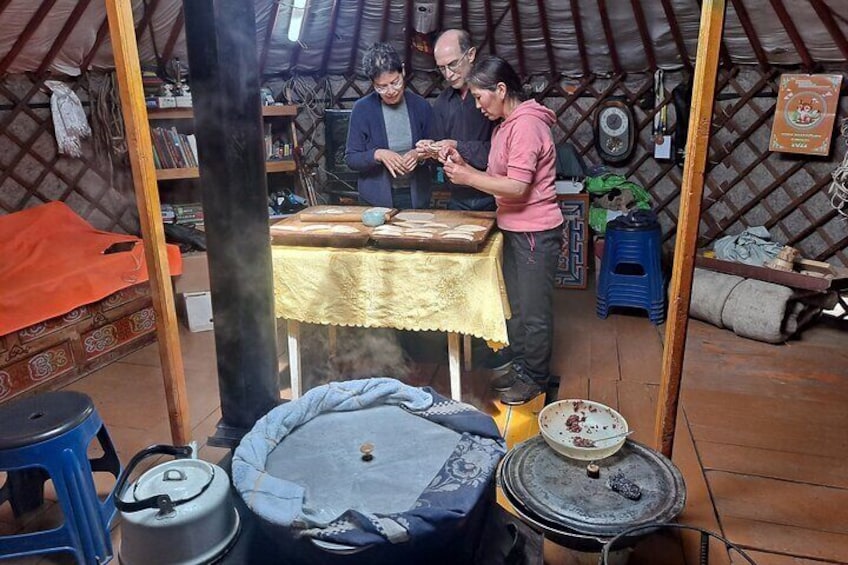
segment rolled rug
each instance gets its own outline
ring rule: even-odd
[[[694,318],[710,323],[721,328],[725,327],[722,322],[722,314],[727,300],[733,290],[745,279],[739,276],[721,273],[704,269],[696,268],[694,272],[689,315]]]

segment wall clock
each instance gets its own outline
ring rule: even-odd
[[[595,118],[595,132],[596,148],[602,160],[608,163],[618,163],[626,161],[630,156],[635,146],[634,118],[631,110],[622,100],[614,99],[607,99],[599,105]]]

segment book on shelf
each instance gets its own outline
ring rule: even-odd
[[[160,127],[153,127],[151,131],[154,153],[154,164],[159,169],[198,167],[198,162],[196,151],[196,141],[193,135],[181,134],[174,126],[168,129]]]

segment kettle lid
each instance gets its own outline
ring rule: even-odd
[[[144,473],[137,481],[133,489],[133,495],[136,501],[167,494],[174,503],[185,502],[198,496],[208,488],[214,478],[215,472],[214,466],[205,461],[194,459],[179,459],[158,465]]]

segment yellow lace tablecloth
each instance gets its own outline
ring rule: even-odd
[[[332,248],[272,245],[275,294],[275,311],[277,317],[308,323],[424,331],[452,332],[479,337],[495,346],[508,344],[505,320],[510,314],[501,266],[504,237],[499,233],[494,233],[479,253],[465,253]]]

